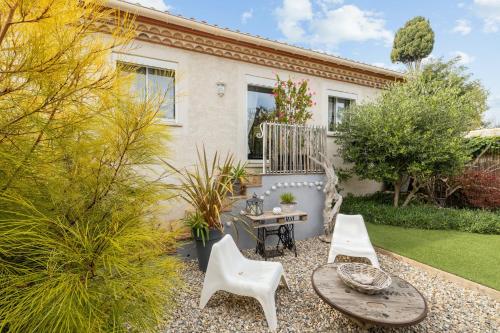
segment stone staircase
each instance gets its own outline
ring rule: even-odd
[[[248,191],[249,188],[250,189],[263,186],[262,185],[262,175],[260,174],[252,174],[248,176],[248,181],[245,185]]]
[[[249,163],[246,168],[246,169],[248,173],[249,174],[247,183],[245,184],[246,188],[246,194],[247,198],[250,198],[253,194],[254,192],[258,192],[257,189],[258,188],[262,186],[262,166],[261,162],[257,163],[253,162],[255,163]]]

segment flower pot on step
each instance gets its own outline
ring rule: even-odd
[[[237,196],[241,195],[242,189],[242,183],[238,180],[234,181],[233,180],[232,187],[233,189],[232,194],[233,196]]]

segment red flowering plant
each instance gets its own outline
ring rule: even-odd
[[[474,207],[486,209],[498,209],[500,206],[500,178],[494,171],[484,170],[468,170],[462,174],[457,180],[462,192],[470,205]]]
[[[317,103],[314,103],[312,98],[314,93],[312,93],[308,86],[308,80],[293,81],[290,77],[286,82],[280,79],[279,75],[276,75],[276,83],[273,92],[275,100],[275,110],[267,115],[266,120],[271,122],[291,124],[304,125],[308,120],[312,118],[312,114],[308,109]]]

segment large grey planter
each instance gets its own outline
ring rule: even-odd
[[[206,271],[211,252],[213,244],[219,241],[224,235],[223,233],[216,229],[210,229],[209,232],[208,239],[206,239],[204,244],[201,237],[197,237],[193,231],[193,236],[196,247],[198,262],[199,269],[204,272]]]

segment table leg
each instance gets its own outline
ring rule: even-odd
[[[280,226],[278,233],[279,239],[283,245],[283,247],[288,249],[292,251],[294,251],[295,257],[297,257],[297,252],[295,244],[294,233],[294,225],[292,224],[285,224],[287,225]]]
[[[257,237],[255,251],[256,255],[259,251],[259,244],[260,240],[259,236],[260,232],[258,228],[257,230]]]
[[[276,247],[276,251],[279,251],[280,242],[281,243],[283,244],[283,248],[285,248],[285,243],[283,242],[283,238],[281,230],[282,226],[280,226],[277,230],[278,241]]]
[[[292,242],[295,255],[296,258],[297,256],[297,250],[295,241],[294,232],[294,225],[290,225],[291,238],[291,242]]]
[[[256,253],[260,254],[263,257],[267,260],[265,253],[265,240],[266,236],[265,232],[265,228],[261,228],[257,229],[257,236]]]
[[[278,244],[281,243],[283,244],[283,249],[287,248],[287,226],[285,225],[278,227]]]
[[[266,262],[268,258],[266,251],[265,241],[267,237],[267,230],[266,228],[262,228],[263,232],[263,237],[262,246],[263,252],[263,256],[265,260]]]

